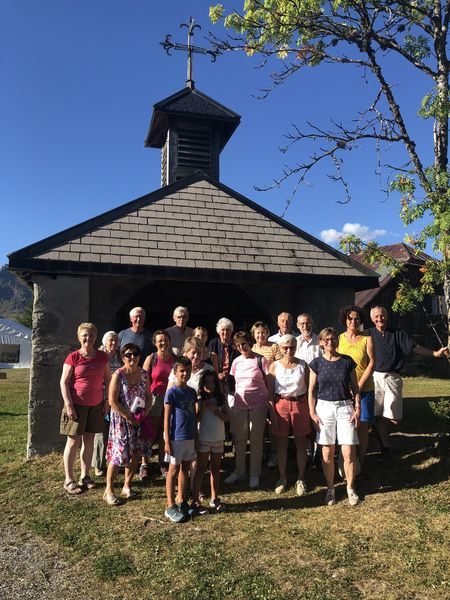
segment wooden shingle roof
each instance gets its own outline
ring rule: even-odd
[[[227,187],[203,175],[193,175],[187,178],[16,252],[10,255],[10,268],[20,270],[80,273],[138,273],[153,276],[231,280],[278,280],[284,277],[293,278],[304,284],[314,281],[314,285],[333,281],[341,285],[347,279],[357,290],[378,285],[376,273],[285,221]]]

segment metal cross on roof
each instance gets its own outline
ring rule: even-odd
[[[188,28],[188,43],[186,44],[172,42],[170,33],[167,35],[164,41],[160,43],[166,51],[168,55],[171,55],[171,51],[175,49],[176,50],[186,51],[188,56],[187,69],[187,74],[186,87],[194,88],[194,82],[192,78],[193,58],[193,53],[207,54],[211,57],[211,61],[215,62],[218,55],[222,54],[218,47],[214,46],[210,49],[200,47],[192,44],[195,29],[201,29],[200,25],[194,23],[194,19],[190,17],[189,23],[184,23],[180,24],[180,28]]]

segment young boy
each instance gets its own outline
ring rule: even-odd
[[[164,400],[164,421],[165,461],[169,463],[169,468],[166,479],[167,507],[165,511],[165,516],[175,523],[185,522],[190,514],[188,505],[186,501],[186,491],[191,461],[196,458],[195,444],[196,430],[196,407],[197,397],[195,391],[186,384],[191,375],[192,364],[189,358],[181,356],[175,359],[173,369],[176,379],[176,384],[167,391]],[[178,478],[178,502],[175,504],[175,482]]]

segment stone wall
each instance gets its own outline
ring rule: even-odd
[[[89,277],[33,275],[34,291],[32,358],[30,377],[29,422],[27,453],[28,457],[38,454],[45,454],[62,445],[65,439],[59,434],[59,421],[63,403],[59,385],[63,362],[68,353],[78,346],[76,333],[78,325],[82,322],[89,321]]]

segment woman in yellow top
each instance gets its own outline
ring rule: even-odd
[[[348,306],[340,310],[340,321],[346,327],[346,331],[339,336],[339,340],[338,353],[350,356],[356,364],[356,376],[361,395],[361,410],[360,423],[358,429],[358,433],[360,448],[360,462],[361,468],[367,451],[369,426],[374,420],[374,387],[372,375],[374,369],[375,359],[372,338],[361,333],[359,328],[363,319],[363,313],[360,307],[354,306]]]

